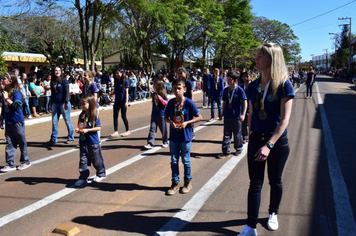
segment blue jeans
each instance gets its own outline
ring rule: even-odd
[[[49,111],[50,105],[50,99],[51,97],[50,96],[46,96],[45,110],[48,111]]]
[[[215,112],[215,102],[217,103],[218,109],[218,117],[220,117],[222,113],[221,101],[221,97],[217,97],[213,96],[215,97],[211,97],[211,118],[215,118],[214,114]]]
[[[182,157],[182,162],[184,166],[184,179],[186,180],[190,180],[192,179],[191,172],[190,151],[191,147],[191,141],[188,142],[184,141],[179,142],[173,141],[170,140],[169,144],[170,148],[171,158],[172,181],[179,182],[180,182],[179,177],[179,164],[178,164],[180,153]]]
[[[57,142],[58,132],[58,124],[60,116],[61,115],[62,115],[68,131],[68,135],[67,140],[71,141],[74,140],[74,131],[73,126],[70,119],[71,105],[69,101],[68,104],[68,108],[66,111],[64,108],[64,104],[66,103],[52,103],[52,132],[50,141]]]
[[[290,151],[287,135],[281,136],[268,156],[266,161],[260,162],[255,161],[255,153],[263,146],[264,146],[271,136],[270,134],[264,135],[264,134],[252,132],[249,138],[248,149],[248,167],[250,183],[248,194],[248,214],[247,225],[253,228],[256,228],[261,198],[261,192],[264,180],[264,175],[266,163],[267,163],[267,170],[270,188],[270,195],[269,214],[273,213],[278,214],[279,207],[282,196],[282,173]]]
[[[29,97],[26,97],[26,99],[24,99],[24,105],[23,103],[24,109],[24,114],[28,116],[32,114],[31,113],[29,105]]]

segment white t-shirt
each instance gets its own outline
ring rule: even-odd
[[[69,88],[69,92],[72,93],[72,92],[76,94],[79,94],[79,89],[80,91],[79,85],[75,83],[70,83],[69,86],[70,84]]]

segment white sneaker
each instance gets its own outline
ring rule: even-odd
[[[162,147],[165,148],[169,146],[169,144],[170,143],[166,142],[162,144]]]
[[[0,172],[4,173],[16,170],[16,167],[11,167],[7,165],[5,166],[1,169],[0,168]]]
[[[245,226],[240,234],[236,235],[239,236],[256,236],[258,235],[257,232],[256,228],[251,228],[250,226],[246,225]]]
[[[94,176],[96,177],[93,179],[93,181],[98,183],[104,180],[105,178],[106,180],[106,176],[100,176],[102,177],[98,176]]]
[[[279,226],[277,216],[275,213],[273,213],[269,215],[269,217],[267,225],[268,229],[273,231],[277,230]]]
[[[202,106],[202,108],[207,108],[207,106]]]

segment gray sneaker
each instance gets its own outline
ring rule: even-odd
[[[16,167],[12,167],[5,165],[7,166],[4,166],[1,170],[0,168],[0,172],[3,172],[4,173],[16,170]]]
[[[31,163],[27,164],[26,163],[22,163],[21,165],[17,167],[17,170],[22,170],[26,169],[31,166]]]

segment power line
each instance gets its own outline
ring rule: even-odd
[[[355,0],[353,1],[352,1],[341,6],[329,11],[314,17],[304,21],[298,23],[293,25],[291,25],[291,27],[304,23],[319,17],[327,14],[341,8],[354,2],[356,2],[356,0]]]

